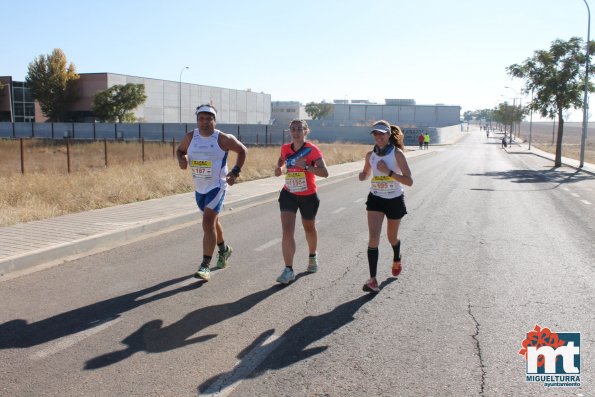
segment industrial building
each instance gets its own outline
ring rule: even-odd
[[[385,99],[385,104],[374,103],[367,100],[337,100],[333,101],[331,112],[317,121],[320,125],[327,126],[368,126],[375,121],[382,119],[405,128],[445,127],[460,124],[460,115],[461,107],[457,105],[445,105],[441,104],[427,105],[417,105],[414,99]]]
[[[298,101],[273,101],[271,104],[271,124],[274,125],[287,126],[292,120],[297,119],[310,119],[305,111],[305,106]]]
[[[134,111],[139,122],[154,123],[184,123],[197,121],[194,112],[198,104],[211,103],[217,108],[219,113],[217,118],[219,123],[243,124],[269,124],[271,119],[271,98],[270,94],[195,84],[110,73],[81,73],[77,82],[78,100],[69,108],[68,121],[79,122],[92,122],[96,121],[91,109],[94,95],[115,85],[136,84],[144,84],[147,100]],[[13,81],[11,76],[3,76],[0,80],[6,87],[0,92],[0,121],[29,122],[40,122],[45,121],[38,106],[36,107],[25,82]]]

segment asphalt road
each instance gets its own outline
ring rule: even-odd
[[[214,271],[208,284],[190,278],[199,262],[201,233],[199,225],[160,235],[0,283],[0,396],[194,396],[198,395],[339,397],[344,396],[446,396],[593,395],[595,366],[594,272],[595,177],[566,168],[551,170],[550,162],[535,156],[502,152],[498,138],[487,140],[482,133],[471,134],[456,145],[410,160],[415,185],[405,190],[408,213],[401,226],[403,273],[397,278],[390,277],[391,250],[383,232],[380,254],[379,280],[382,290],[376,297],[360,291],[367,276],[367,228],[364,200],[369,185],[354,178],[327,185],[319,190],[322,202],[318,218],[320,272],[306,275],[307,253],[302,230],[297,228],[296,282],[285,288],[274,282],[283,267],[280,249],[280,224],[276,200],[226,213],[222,220],[227,240],[234,248],[230,268]],[[538,324],[555,332],[581,332],[581,388],[546,388],[543,384],[526,382],[524,357],[518,354],[525,335]]]

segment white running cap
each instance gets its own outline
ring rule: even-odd
[[[214,107],[211,106],[207,104],[208,105],[202,105],[196,108],[195,114],[197,115],[200,113],[209,113],[211,114],[216,118],[217,113]]]

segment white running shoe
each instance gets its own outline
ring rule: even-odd
[[[287,285],[295,280],[295,275],[292,269],[285,267],[281,275],[277,278],[277,282]]]

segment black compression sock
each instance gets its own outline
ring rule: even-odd
[[[394,256],[393,261],[396,262],[400,261],[401,259],[400,250],[401,242],[402,241],[398,240],[397,244],[393,246]]]
[[[379,256],[379,252],[378,247],[374,248],[368,247],[367,253],[368,259],[369,269],[371,279],[376,277],[378,260]]]

